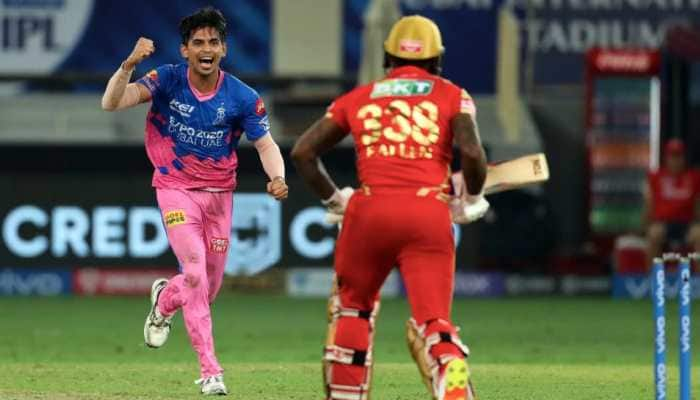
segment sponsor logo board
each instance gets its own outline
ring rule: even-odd
[[[71,271],[68,269],[49,269],[27,268],[0,268],[0,295],[5,296],[12,296],[16,295],[23,296],[53,296],[71,293]]]
[[[307,297],[324,298],[329,296],[331,289],[334,271],[331,266],[326,268],[292,268],[287,271],[286,286],[286,290],[287,294],[293,297]],[[394,270],[387,278],[380,292],[381,298],[388,298],[397,297],[401,291],[401,286],[399,274]]]
[[[85,295],[89,296],[100,295],[145,295],[150,293],[152,282],[159,278],[169,278],[177,274],[177,270],[164,268],[152,269],[110,269],[88,268],[82,268],[74,271],[73,282],[74,292],[79,295]]]

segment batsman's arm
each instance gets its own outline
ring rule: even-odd
[[[459,113],[452,119],[451,123],[456,145],[458,146],[461,156],[461,166],[467,188],[467,192],[471,195],[478,195],[482,190],[486,178],[487,168],[485,153],[482,147],[477,125],[474,116],[464,113]]]
[[[292,149],[291,156],[298,172],[302,177],[306,184],[322,199],[330,199],[338,191],[337,187],[326,171],[322,162],[319,157],[328,151],[345,137],[347,133],[338,126],[335,122],[328,118],[322,118],[314,123],[297,141]]]
[[[151,100],[151,93],[147,88],[139,84],[129,82],[136,65],[152,54],[156,50],[151,40],[144,38],[140,38],[137,42],[132,52],[110,79],[104,92],[101,104],[103,110],[110,111],[119,110],[137,105]]]

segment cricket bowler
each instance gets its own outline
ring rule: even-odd
[[[200,378],[196,381],[204,395],[223,395],[228,393],[222,376],[223,370],[215,354],[210,307],[221,287],[231,231],[233,191],[236,187],[238,160],[236,150],[243,134],[257,149],[264,169],[270,180],[267,184],[267,192],[277,200],[286,199],[288,192],[283,161],[279,148],[272,138],[264,103],[256,91],[220,68],[220,62],[226,55],[226,21],[220,11],[208,6],[181,20],[179,27],[181,38],[180,52],[185,62],[175,65],[161,65],[133,83],[129,82],[135,67],[155,51],[154,42],[140,37],[131,53],[110,79],[102,100],[102,108],[109,111],[120,110],[150,101],[151,106],[146,119],[145,144],[147,154],[154,168],[152,181],[170,245],[180,265],[180,273],[170,280],[160,279],[152,284],[151,307],[145,322],[144,335],[146,346],[160,348],[167,340],[174,314],[181,308],[186,329],[200,364]]]
[[[418,15],[401,18],[393,27],[384,44],[386,78],[358,87],[335,100],[329,107],[325,116],[313,124],[299,139],[292,150],[292,157],[299,173],[332,213],[344,215],[336,246],[335,265],[338,295],[331,298],[329,332],[323,358],[323,375],[327,400],[364,400],[369,398],[373,360],[372,353],[375,318],[378,310],[378,292],[393,267],[397,266],[406,287],[412,317],[407,324],[407,338],[410,351],[433,398],[440,400],[471,400],[475,398],[467,361],[468,351],[451,320],[451,311],[455,265],[455,246],[451,225],[455,217],[448,204],[456,198],[449,193],[450,166],[454,143],[458,147],[466,191],[459,223],[468,223],[481,217],[489,207],[482,194],[486,173],[486,162],[475,119],[476,110],[473,100],[466,91],[440,77],[443,48],[440,31],[433,21]],[[325,170],[319,157],[349,134],[353,136],[357,157],[357,169],[361,186],[356,191],[339,190]]]

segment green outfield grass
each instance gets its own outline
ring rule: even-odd
[[[458,300],[455,305],[454,320],[462,326],[462,337],[472,350],[471,364],[480,400],[532,400],[652,399],[652,322],[649,302],[631,302],[602,299],[525,298],[502,300]],[[0,298],[0,399],[200,399],[194,382],[198,373],[194,354],[188,344],[181,318],[177,317],[171,339],[163,349],[149,350],[142,343],[142,326],[148,303],[146,298]],[[325,331],[325,304],[323,300],[299,300],[276,296],[224,294],[218,300],[214,309],[215,337],[219,358],[226,370],[226,380],[233,398],[243,400],[322,399],[319,362]],[[403,300],[386,300],[381,310],[376,339],[376,366],[373,400],[430,399],[407,352],[404,340],[404,322],[408,315],[408,308]],[[669,337],[670,399],[677,398],[676,340],[677,328],[675,309],[671,308]],[[694,398],[700,398],[700,355],[694,358],[693,385]],[[698,325],[695,321],[694,354],[698,355]],[[693,312],[694,321],[700,316],[699,307],[695,306]]]

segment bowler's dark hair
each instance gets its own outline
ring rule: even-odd
[[[179,24],[179,29],[181,36],[182,44],[187,44],[193,33],[199,29],[209,27],[213,28],[218,31],[221,41],[224,42],[226,35],[226,21],[221,11],[213,7],[209,6],[199,9],[194,13],[182,19]]]

